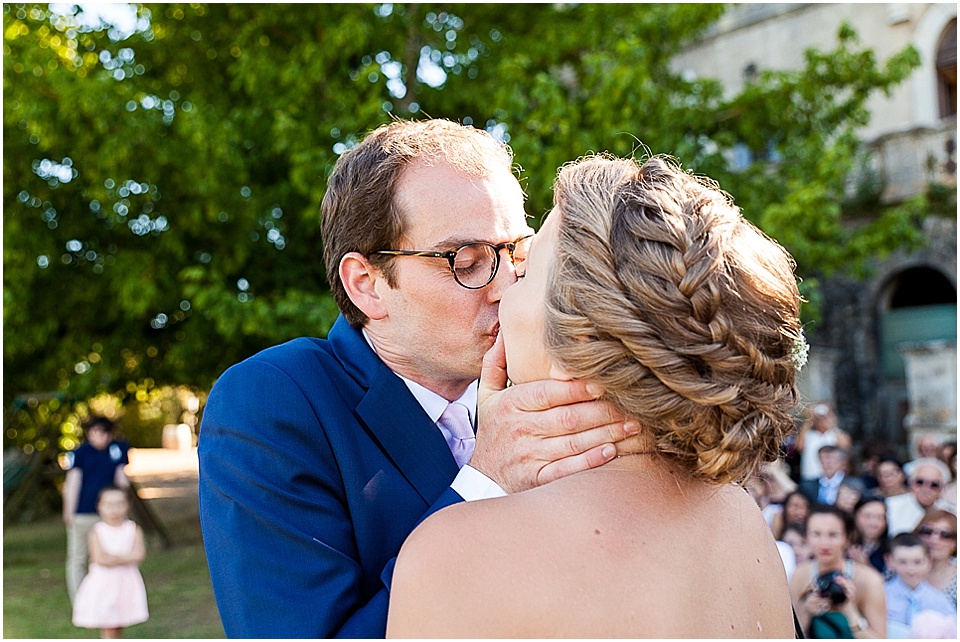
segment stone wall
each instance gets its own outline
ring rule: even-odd
[[[953,386],[954,394],[945,401],[952,410],[937,424],[956,435],[956,344],[942,342],[919,346],[904,345],[908,364],[907,380],[902,382],[885,380],[881,359],[879,321],[891,281],[899,274],[911,268],[927,267],[942,273],[957,288],[957,225],[955,219],[932,218],[925,222],[926,247],[912,252],[901,251],[877,263],[872,277],[862,282],[839,274],[823,282],[823,318],[809,331],[812,355],[817,352],[835,355],[832,359],[833,397],[840,424],[859,440],[869,437],[883,438],[906,449],[920,429],[911,426],[920,418],[907,419],[924,397],[919,391],[939,389],[944,385]],[[943,369],[952,363],[952,383],[944,381]],[[828,379],[831,375],[828,368],[821,368],[820,379]],[[925,355],[909,361],[915,353]]]

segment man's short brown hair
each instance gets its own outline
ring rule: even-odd
[[[381,270],[391,287],[395,286],[391,257],[370,254],[376,250],[395,249],[404,233],[403,214],[397,203],[397,187],[405,169],[413,162],[428,164],[447,162],[464,173],[484,179],[499,167],[511,172],[513,159],[511,149],[484,131],[445,120],[395,121],[377,128],[355,147],[344,152],[337,161],[330,176],[321,207],[324,257],[328,281],[337,304],[349,323],[355,327],[362,326],[368,318],[350,300],[339,275],[340,260],[349,252],[359,252]]]

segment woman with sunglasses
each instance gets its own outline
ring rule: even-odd
[[[604,465],[525,492],[452,506],[427,518],[404,543],[393,574],[387,630],[388,637],[415,638],[647,638],[794,637],[794,626],[784,569],[775,541],[757,505],[738,483],[756,474],[762,462],[773,460],[794,423],[791,412],[797,401],[796,374],[805,351],[799,320],[800,299],[790,254],[748,222],[716,184],[685,172],[667,159],[634,160],[592,157],[562,168],[555,184],[555,206],[535,238],[515,284],[506,290],[498,308],[502,332],[485,361],[480,388],[481,410],[486,390],[506,384],[557,378],[585,380],[642,427],[640,433],[618,444],[618,457]]]
[[[926,579],[928,583],[947,594],[956,605],[957,599],[957,517],[952,513],[939,509],[932,509],[926,513],[914,533],[922,538],[928,547],[933,566],[931,571]]]
[[[927,510],[931,509],[941,496],[942,490],[952,477],[946,464],[935,458],[921,458],[908,463],[903,469],[909,479],[910,494],[886,498],[888,513],[888,532],[891,537],[902,532],[912,532],[919,523]]]

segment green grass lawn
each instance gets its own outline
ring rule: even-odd
[[[71,607],[66,589],[64,568],[66,539],[63,523],[56,517],[33,523],[6,527],[3,534],[3,638],[99,638],[99,631],[74,627],[71,622]],[[177,546],[164,550],[155,539],[148,536],[148,555],[141,568],[147,590],[150,620],[124,630],[124,638],[225,638],[217,612],[197,523],[167,523],[167,528]]]

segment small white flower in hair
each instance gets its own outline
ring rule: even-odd
[[[806,365],[810,347],[806,340],[802,328],[794,341],[791,352],[791,359],[793,362],[798,373],[805,365]]]

